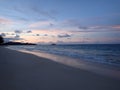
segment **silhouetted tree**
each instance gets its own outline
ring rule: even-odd
[[[0,36],[0,44],[3,44],[4,42],[4,40],[2,36]]]

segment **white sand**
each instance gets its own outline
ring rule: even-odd
[[[120,80],[118,80],[114,78],[107,77],[83,70],[74,68],[57,63],[50,60],[38,57],[31,54],[27,54],[19,52],[12,50],[7,49],[2,47],[0,47],[0,90],[120,90]]]

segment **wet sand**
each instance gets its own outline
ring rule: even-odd
[[[58,63],[44,58],[35,56],[35,55],[23,53],[12,50],[7,49],[3,47],[0,47],[0,90],[120,90],[120,80],[119,80],[116,78],[109,77],[101,75],[88,71],[80,69],[75,68]]]

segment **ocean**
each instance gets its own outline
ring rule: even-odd
[[[16,50],[24,50],[32,52],[34,52],[47,53],[52,55],[53,54],[59,56],[63,56],[71,58],[74,60],[74,59],[78,60],[82,60],[88,62],[94,62],[104,64],[116,66],[120,66],[120,45],[118,44],[78,44],[76,45],[23,45],[9,46],[9,48]]]

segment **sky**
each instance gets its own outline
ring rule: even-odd
[[[7,43],[8,41],[25,42],[43,44],[48,44],[52,43],[65,44],[120,44],[120,9],[119,11],[120,5],[120,0],[0,0],[0,35],[4,37],[4,39]]]

